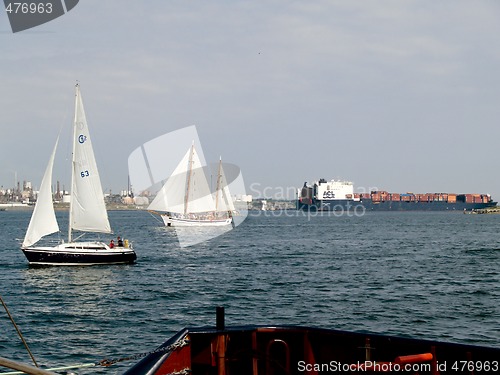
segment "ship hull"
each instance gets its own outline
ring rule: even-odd
[[[136,253],[130,248],[118,247],[110,248],[105,244],[97,242],[89,242],[85,243],[73,243],[63,244],[53,247],[29,247],[21,248],[30,265],[46,266],[65,265],[88,265],[111,264],[125,264],[134,263],[136,259]]]
[[[232,218],[218,219],[206,219],[202,220],[178,218],[175,218],[168,215],[161,215],[165,226],[182,227],[214,227],[226,226],[232,224]]]
[[[364,199],[359,201],[349,200],[318,200],[312,199],[309,205],[300,201],[298,203],[298,208],[302,210],[311,211],[345,211],[349,212],[374,211],[467,211],[487,208],[496,206],[496,202],[480,203],[454,202],[456,203],[441,201],[422,202],[418,201],[389,201],[377,202],[370,199]]]

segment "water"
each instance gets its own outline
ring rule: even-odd
[[[360,217],[317,216],[310,218],[295,213],[251,216],[241,225],[223,236],[190,248],[179,248],[173,230],[163,226],[148,213],[135,211],[111,211],[110,221],[117,234],[133,241],[138,257],[136,265],[30,268],[19,247],[19,239],[23,238],[31,212],[0,211],[0,292],[39,363],[50,367],[99,361],[104,358],[120,358],[152,350],[184,326],[215,325],[215,305],[226,306],[226,325],[257,324],[293,324],[382,333],[447,341],[500,346],[500,215],[468,215],[446,212],[369,213]],[[0,356],[29,363],[29,358],[5,313],[0,309]],[[133,363],[124,362],[105,369],[77,370],[78,374],[120,374]],[[66,213],[59,213],[61,228],[65,228]]]

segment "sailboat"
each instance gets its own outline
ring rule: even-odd
[[[21,248],[29,263],[35,265],[83,265],[133,263],[136,259],[136,254],[125,240],[125,246],[110,247],[107,243],[98,241],[76,242],[83,234],[74,240],[73,231],[100,233],[112,233],[105,205],[103,193],[92,146],[79,85],[76,85],[75,112],[73,127],[73,144],[71,190],[71,196],[69,213],[68,240],[60,243],[55,246],[33,246],[45,236],[59,231],[53,204],[51,186],[53,165],[59,138],[57,140],[53,150],[41,184],[38,198]]]
[[[222,161],[220,161],[215,198],[211,191],[209,184],[199,157],[193,142],[191,146],[148,208],[155,213],[162,210],[161,216],[166,226],[224,226],[233,224],[232,213],[234,209],[227,184],[223,175]]]

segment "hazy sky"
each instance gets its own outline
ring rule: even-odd
[[[250,193],[257,195],[257,190],[278,193],[320,178],[340,178],[353,181],[357,190],[374,188],[397,192],[490,193],[500,201],[500,177],[497,157],[500,132],[500,1],[421,0],[257,1],[82,0],[73,10],[53,21],[27,31],[12,34],[5,11],[0,13],[0,186],[13,187],[15,176],[39,184],[60,127],[64,126],[58,156],[68,158],[70,147],[68,141],[73,112],[74,84],[79,80],[104,190],[117,192],[127,186],[127,156],[140,145],[167,132],[195,124],[208,162],[223,159],[240,167]],[[69,186],[67,161],[55,166],[54,176]]]

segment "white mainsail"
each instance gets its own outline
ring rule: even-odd
[[[205,173],[205,172],[199,157],[193,144],[188,150],[182,159],[148,208],[148,209],[180,214],[211,212],[215,211],[215,205]]]
[[[75,111],[73,141],[72,184],[70,207],[70,220],[68,241],[71,241],[71,231],[76,230],[88,232],[112,233],[105,205],[103,192],[93,150],[79,86],[77,84],[76,89]]]
[[[185,213],[196,213],[211,212],[215,211],[215,206],[210,188],[205,171],[201,163],[193,144],[192,149],[190,171],[188,171],[186,192]]]
[[[42,237],[59,231],[59,227],[57,222],[53,205],[52,192],[51,186],[52,180],[52,175],[54,160],[59,138],[57,138],[55,145],[44,174],[41,184],[40,189],[32,216],[24,239],[22,246],[27,247],[32,245],[39,241]]]
[[[191,149],[190,148],[162,187],[155,198],[148,207],[148,209],[182,214],[184,213],[184,209],[186,186],[186,181]]]

